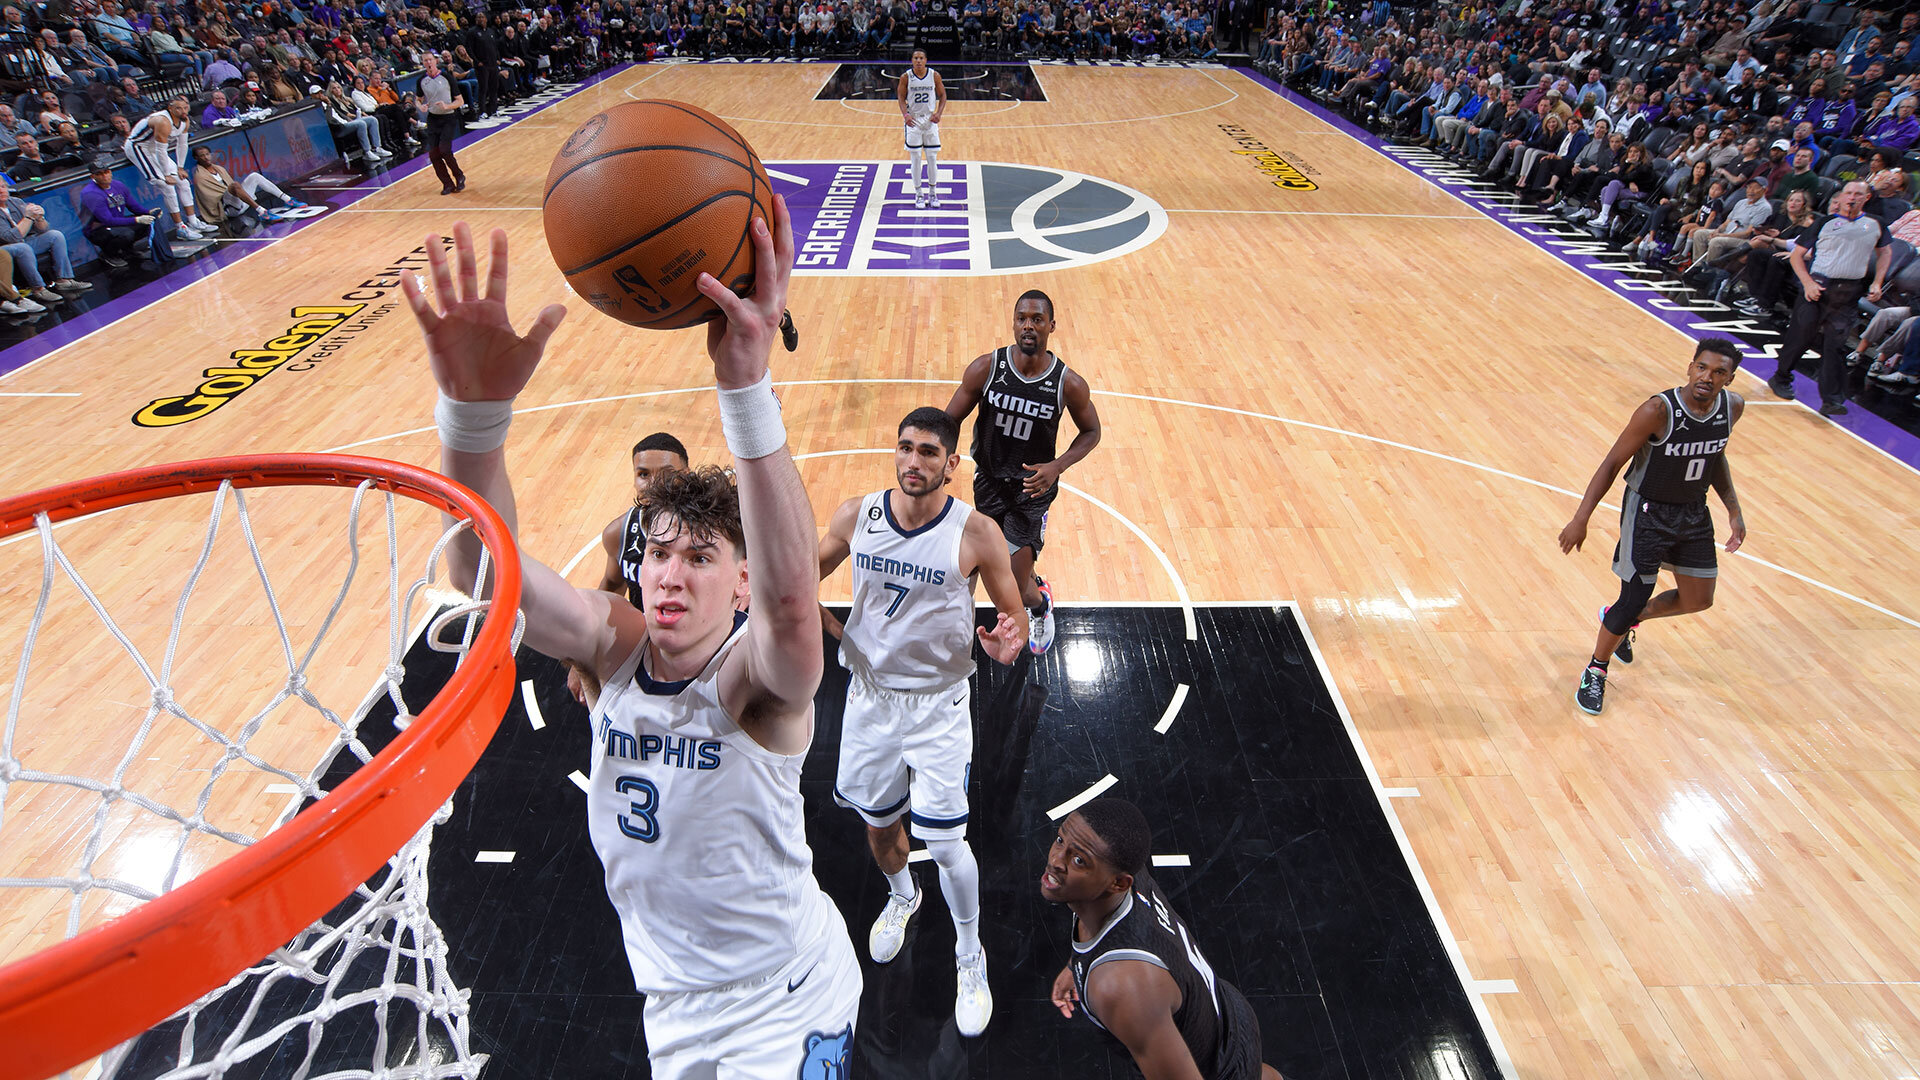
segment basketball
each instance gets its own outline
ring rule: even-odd
[[[626,102],[593,116],[571,133],[551,164],[543,196],[544,227],[552,255],[571,287],[600,311],[635,327],[666,330],[690,327],[720,316],[720,309],[698,291],[697,280],[704,270],[743,297],[752,291],[756,257],[749,230],[754,215],[772,221],[772,188],[758,155],[730,125],[698,107],[665,99]]]

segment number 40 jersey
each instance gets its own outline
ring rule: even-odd
[[[911,530],[901,528],[892,511],[888,490],[865,495],[850,544],[853,596],[842,639],[841,662],[848,670],[879,689],[920,693],[943,690],[968,678],[973,673],[974,607],[972,583],[961,571],[961,550],[971,507],[949,495],[943,508],[931,521]]]
[[[998,479],[1023,479],[1027,474],[1026,466],[1055,461],[1060,417],[1064,407],[1063,388],[1068,369],[1064,361],[1049,352],[1050,366],[1038,377],[1029,379],[1018,370],[1005,346],[994,353],[991,372],[983,391],[975,424],[971,453],[978,473]]]

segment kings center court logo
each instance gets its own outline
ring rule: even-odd
[[[907,161],[768,161],[766,170],[776,189],[785,196],[794,221],[797,274],[880,275],[1001,275],[1083,266],[1128,254],[1154,243],[1167,229],[1167,211],[1145,194],[1114,182],[1067,170],[992,162],[941,162],[938,166],[939,207],[916,207]]]

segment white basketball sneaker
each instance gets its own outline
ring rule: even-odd
[[[993,1003],[987,977],[983,950],[956,959],[957,972],[956,1025],[961,1035],[969,1037],[977,1036],[985,1030],[992,1014]]]
[[[1050,586],[1042,579],[1037,586],[1045,601],[1045,606],[1042,614],[1034,615],[1030,612],[1029,651],[1035,655],[1044,654],[1050,647],[1054,638],[1054,620],[1053,599]]]
[[[924,189],[916,189],[915,205],[916,209],[925,209],[927,206],[927,198]]]
[[[890,892],[886,905],[870,930],[869,945],[871,958],[878,963],[887,963],[894,959],[902,948],[907,927],[921,904],[924,892],[916,876],[914,896],[908,901]]]

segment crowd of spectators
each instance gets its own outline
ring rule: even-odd
[[[773,3],[711,2],[631,3],[621,0],[607,6],[604,23],[609,43],[622,54],[655,56],[882,57],[905,42],[922,40],[931,29],[952,37],[966,56],[1102,59],[1209,59],[1241,42],[1254,27],[1255,9],[1249,0],[1113,2],[1051,2],[1047,0],[830,0]]]
[[[1914,209],[1920,136],[1920,12],[1809,5],[1801,0],[1508,0],[1496,6],[1330,8],[1324,0],[1291,0],[1269,14],[1253,59],[1260,70],[1321,99],[1388,137],[1421,145],[1478,174],[1481,183],[1513,192],[1752,317],[1782,324],[1786,357],[1813,347],[1821,353],[1822,412],[1844,413],[1847,367],[1862,367],[1883,389],[1908,392],[1920,385],[1920,341],[1900,299],[1920,292],[1920,212]],[[1879,328],[1849,352],[1848,332],[1871,312]],[[1791,379],[1775,378],[1775,393],[1792,396]]]
[[[430,54],[446,74],[467,126],[486,126],[502,108],[556,80],[580,77],[616,62],[674,57],[885,56],[936,35],[975,56],[1208,58],[1255,30],[1252,0],[1064,2],[1045,0],[821,0],[814,2],[567,0],[503,11],[478,0],[12,0],[0,8],[0,179],[18,185],[68,180],[125,162],[125,144],[136,126],[181,93],[189,96],[189,124],[194,134],[269,116],[277,109],[313,104],[323,109],[346,161],[369,170],[418,153],[444,125],[413,95],[397,88]],[[87,236],[97,233],[110,266],[126,262],[136,234],[157,216],[111,177],[84,193],[104,217],[86,219]],[[225,173],[216,166],[194,169],[196,191],[221,193],[234,213],[201,199],[201,219],[270,220],[291,201]],[[0,314],[30,313],[62,300],[61,289],[85,287],[62,268],[51,287],[30,273],[26,253],[12,250],[11,277],[30,286],[16,296],[0,288]],[[449,191],[465,183],[450,173]]]
[[[305,0],[229,3],[218,0],[150,0],[124,6],[112,0],[52,0],[0,5],[0,184],[29,185],[93,175],[96,182],[83,190],[84,228],[110,266],[122,266],[147,245],[155,217],[109,170],[128,165],[124,148],[135,127],[179,95],[188,96],[193,135],[271,116],[278,109],[316,104],[323,109],[346,158],[367,169],[420,151],[429,124],[426,107],[397,86],[432,54],[454,82],[469,126],[485,126],[498,111],[555,80],[583,75],[617,59],[601,32],[598,6],[582,3],[501,13],[457,0],[385,4]],[[43,219],[0,225],[1,315],[31,316],[89,286],[73,277],[62,246],[56,251]],[[236,179],[203,149],[191,171],[201,219],[247,227],[303,205],[257,173]],[[47,258],[58,278],[44,281],[35,263]]]
[[[195,128],[241,123],[285,106],[317,101],[366,166],[417,149],[424,119],[416,105],[395,89],[399,74],[417,71],[429,50],[467,91],[468,119],[476,123],[561,74],[584,73],[614,59],[602,54],[599,15],[589,4],[500,14],[451,0],[388,7],[378,0],[335,7],[334,0],[299,0],[253,4],[195,0],[151,0],[124,8],[113,0],[50,0],[44,3],[0,6],[4,75],[19,95],[0,107],[0,123],[18,146],[0,153],[0,170],[19,183],[86,170],[97,153],[118,154],[126,136],[116,118],[133,125],[162,106],[144,86],[193,93]],[[38,152],[26,149],[23,134],[38,144]]]

